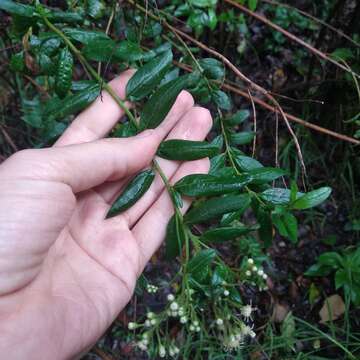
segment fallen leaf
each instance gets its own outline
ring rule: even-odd
[[[289,306],[286,304],[284,304],[276,303],[273,310],[272,317],[272,321],[279,323],[281,323],[286,317],[289,312]]]
[[[335,294],[325,299],[324,303],[319,313],[319,315],[321,319],[320,323],[324,323],[330,320],[335,320],[339,318],[345,311],[345,305],[342,298],[339,295]]]

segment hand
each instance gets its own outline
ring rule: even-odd
[[[131,298],[136,280],[147,262],[163,241],[167,223],[173,212],[171,201],[158,174],[148,192],[131,208],[122,214],[106,220],[106,214],[126,183],[138,172],[149,165],[161,141],[165,138],[179,138],[193,140],[203,140],[211,127],[211,116],[206,109],[195,107],[191,95],[186,92],[182,92],[161,126],[153,130],[148,130],[135,137],[123,139],[103,139],[124,113],[105,91],[102,99],[98,98],[93,104],[76,118],[67,130],[52,148],[20,151],[11,157],[0,166],[0,351],[9,359],[68,359],[89,349],[110,325]],[[172,183],[189,174],[207,172],[209,164],[207,159],[183,163],[158,159],[160,165]],[[124,97],[126,81],[132,76],[131,70],[109,83],[120,97]],[[185,198],[183,211],[189,207],[191,201]]]

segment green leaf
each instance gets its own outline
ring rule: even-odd
[[[302,210],[314,207],[320,204],[326,200],[330,195],[332,190],[328,187],[323,187],[316,190],[307,193],[302,196],[295,201],[292,206],[295,210],[296,209]]]
[[[191,4],[193,6],[201,8],[213,7],[217,4],[217,0],[189,0],[189,4]]]
[[[11,56],[10,63],[10,69],[16,72],[21,72],[25,70],[25,67],[24,52],[22,51]]]
[[[327,266],[335,268],[341,267],[343,264],[343,260],[341,256],[341,255],[336,252],[326,252],[322,254],[321,254],[318,259],[318,264],[322,265],[323,266]]]
[[[222,62],[212,58],[204,58],[199,60],[200,65],[203,70],[203,74],[208,78],[214,80],[220,80],[224,78],[225,76],[225,70]]]
[[[106,8],[104,2],[100,0],[87,0],[86,5],[87,3],[87,12],[92,18],[97,19],[101,18],[104,14],[105,8]]]
[[[160,82],[163,78],[171,63],[173,58],[171,51],[168,51],[155,58],[140,68],[131,78],[127,84],[126,89],[127,98],[133,101],[139,101],[150,93]]]
[[[148,128],[155,128],[163,121],[173,105],[177,97],[181,91],[187,87],[190,79],[188,75],[184,75],[173,80],[160,87],[157,91],[153,94],[145,105],[141,113],[141,126],[143,129]]]
[[[128,209],[140,199],[144,195],[151,185],[154,179],[155,175],[154,171],[152,169],[148,169],[141,172],[133,178],[125,188],[119,198],[115,202],[111,208],[109,212],[109,216],[113,216]]]
[[[229,176],[222,176],[220,177],[212,175],[204,174],[192,174],[183,178],[175,184],[175,188],[180,194],[194,197],[195,196],[211,196],[224,194],[234,192],[240,190],[252,180],[251,176],[244,174],[245,175]]]
[[[246,131],[242,132],[236,133],[231,133],[230,137],[230,141],[232,145],[243,145],[248,144],[253,141],[255,134],[254,132],[250,131]]]
[[[96,84],[74,95],[70,95],[65,98],[62,101],[58,100],[54,102],[49,102],[45,108],[45,115],[54,119],[61,119],[67,116],[78,112],[82,110],[95,100],[99,94],[100,90],[100,85]]]
[[[78,23],[82,23],[84,19],[83,12],[79,11],[78,12],[64,11],[51,9],[49,14],[47,16],[50,21],[56,23],[65,23],[69,24],[74,23],[74,24]]]
[[[104,32],[100,31],[91,30],[87,30],[79,28],[64,28],[63,30],[64,34],[73,40],[77,41],[82,44],[87,44],[94,41],[99,40],[99,41],[106,40],[110,40],[110,39]]]
[[[290,201],[290,190],[282,188],[272,188],[264,191],[260,194],[260,197],[265,201],[273,205],[287,205]]]
[[[264,166],[259,162],[253,158],[247,156],[241,155],[236,155],[234,159],[236,164],[241,171],[249,172],[250,171],[254,169],[261,168]]]
[[[25,17],[32,17],[34,16],[35,8],[32,6],[26,5],[10,0],[1,0],[0,3],[0,9],[5,11],[13,15],[17,15]]]
[[[59,48],[61,44],[61,42],[60,38],[56,37],[51,37],[49,38],[44,40],[41,44],[40,50],[40,54],[45,54],[51,57],[52,56],[53,56],[57,53]]]
[[[219,243],[235,239],[250,232],[257,230],[260,226],[250,226],[238,225],[235,227],[221,227],[214,229],[209,230],[202,234],[201,240],[205,242],[212,242]]]
[[[252,179],[251,183],[257,185],[261,185],[273,181],[282,176],[286,175],[288,173],[284,170],[279,168],[266,167],[262,167],[264,168],[259,168],[251,170],[247,172],[250,176],[251,174]]]
[[[220,154],[215,156],[210,159],[210,167],[209,174],[214,175],[218,174],[217,173],[220,169],[225,167],[226,154]]]
[[[278,230],[281,236],[283,236],[289,238],[293,243],[297,243],[297,238],[298,226],[296,217],[292,214],[288,212],[284,209],[281,213],[277,213],[276,211],[272,213],[272,221],[275,226]]]
[[[186,240],[186,236],[184,232],[184,229],[181,223],[181,220],[177,214],[174,214],[170,220],[167,226],[165,245],[165,255],[168,260],[170,260],[181,254],[181,250]]]
[[[256,212],[256,217],[259,224],[260,225],[259,234],[260,239],[264,242],[264,246],[267,248],[272,244],[273,234],[273,229],[271,215],[270,211],[261,206],[260,205]]]
[[[232,106],[231,100],[229,96],[224,92],[221,90],[216,90],[211,93],[212,99],[218,107],[224,110],[230,110]]]
[[[242,194],[240,195],[230,195],[222,197],[212,199],[202,202],[198,207],[194,208],[187,213],[184,218],[185,222],[192,224],[204,222],[220,216],[224,214],[236,211],[244,208],[245,206],[248,207],[249,199],[249,194]]]
[[[130,61],[136,61],[141,59],[146,56],[138,44],[133,43],[129,41],[124,41],[117,43],[110,39],[95,38],[87,43],[84,47],[82,51],[85,57],[91,60],[98,61],[109,62]]]
[[[337,290],[341,287],[349,283],[349,280],[346,271],[343,269],[339,269],[335,274],[335,286]]]
[[[216,251],[213,249],[205,249],[207,250],[202,250],[195,255],[189,262],[187,266],[187,272],[193,277],[197,278],[204,270],[208,268],[208,267],[216,256]]]
[[[71,87],[72,76],[73,70],[73,63],[74,63],[72,55],[68,48],[63,48],[60,53],[58,63],[55,84],[55,90],[57,95],[61,98],[65,97]]]
[[[232,125],[230,126],[238,125],[242,123],[250,116],[250,112],[247,110],[241,110],[239,111],[238,111],[233,115],[230,117],[226,119],[225,125]]]
[[[194,160],[217,155],[219,153],[219,149],[217,145],[211,144],[204,141],[194,141],[173,139],[162,142],[158,148],[157,155],[163,158],[171,160]]]
[[[306,276],[326,276],[332,272],[333,270],[331,267],[325,266],[318,264],[314,264],[303,274]]]
[[[98,83],[94,80],[80,80],[78,81],[73,81],[71,85],[71,91],[77,92],[80,91],[87,89],[85,88],[90,88],[90,87],[95,85]]]
[[[251,11],[255,11],[257,7],[258,0],[248,0],[248,6]]]

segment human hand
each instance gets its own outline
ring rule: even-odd
[[[161,126],[132,138],[120,139],[103,139],[124,113],[106,92],[77,117],[53,147],[39,150],[25,150],[15,154],[0,166],[0,351],[10,359],[68,359],[87,350],[103,333],[131,298],[137,278],[152,255],[160,245],[164,237],[167,223],[173,212],[171,201],[158,174],[147,193],[132,207],[120,215],[106,220],[106,214],[126,183],[138,172],[149,165],[161,141],[166,137],[193,140],[203,140],[211,127],[211,115],[206,109],[195,107],[191,95],[186,92],[182,92]],[[158,159],[159,164],[172,183],[191,173],[208,172],[208,159],[183,163]],[[120,97],[124,97],[126,81],[133,75],[128,70],[110,83]],[[190,200],[185,198],[183,212],[190,206]]]

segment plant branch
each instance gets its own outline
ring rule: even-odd
[[[345,71],[350,73],[360,79],[360,75],[344,66],[344,65],[333,59],[321,51],[304,41],[278,25],[274,23],[262,15],[261,15],[250,10],[246,7],[232,0],[223,0],[227,3],[239,9],[243,12],[252,17],[262,22],[268,26],[281,33],[288,38],[304,47],[309,51],[319,57],[335,65]]]

